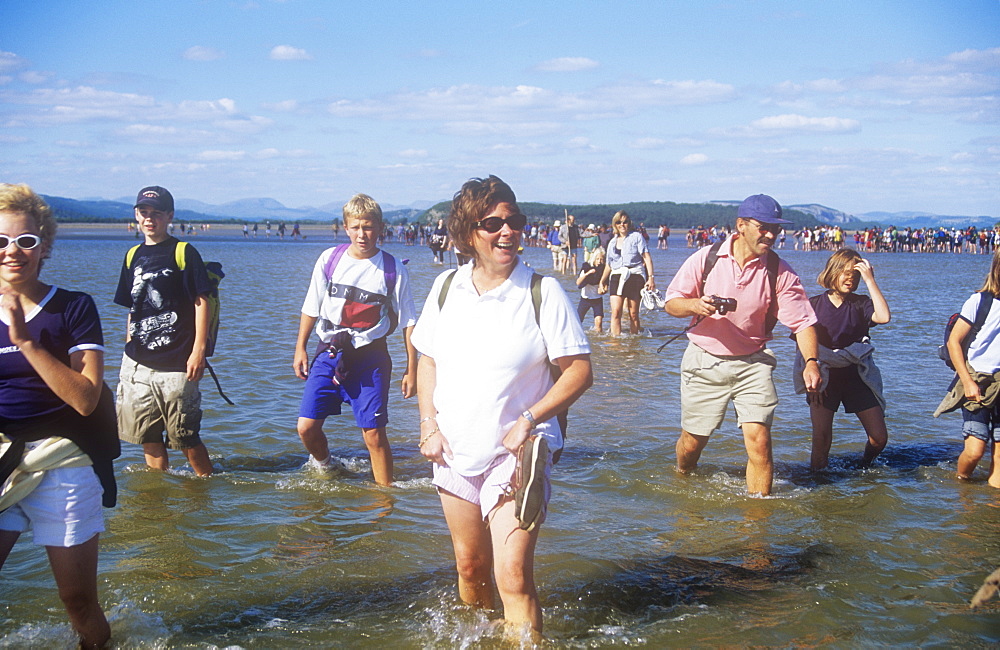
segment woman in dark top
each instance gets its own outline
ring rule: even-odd
[[[846,412],[856,414],[868,437],[861,465],[868,466],[885,447],[888,438],[879,378],[877,394],[858,370],[863,367],[856,360],[862,360],[865,372],[878,373],[871,358],[872,347],[867,343],[871,325],[889,323],[891,316],[888,305],[875,280],[871,264],[852,249],[844,248],[831,255],[817,282],[828,291],[810,298],[817,317],[816,331],[820,349],[821,372],[829,377],[820,392],[808,394],[812,425],[811,469],[818,470],[826,467],[832,442],[834,415],[842,402]],[[862,279],[867,286],[870,296],[855,293]]]
[[[32,528],[34,543],[45,546],[58,591],[82,647],[103,647],[111,631],[97,596],[98,536],[104,529],[102,507],[103,486],[97,472],[102,461],[109,468],[115,453],[91,455],[92,440],[82,433],[84,418],[94,412],[102,395],[104,364],[103,337],[97,309],[89,294],[64,290],[44,283],[38,278],[43,261],[50,254],[57,226],[48,206],[28,186],[0,184],[0,434],[1,466],[16,464],[0,489],[0,568],[22,532]]]

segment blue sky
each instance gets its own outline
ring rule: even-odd
[[[342,203],[355,192],[366,192],[388,206],[448,199],[468,177],[495,174],[509,182],[521,200],[579,203],[735,200],[764,191],[784,204],[819,203],[851,213],[923,210],[945,215],[1000,215],[1000,0],[605,2],[351,2],[308,0],[38,1],[0,0],[0,181],[28,183],[42,193],[78,198],[130,196],[147,183],[165,185],[177,196],[213,203],[267,196],[292,207]]]

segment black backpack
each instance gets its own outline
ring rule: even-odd
[[[994,294],[983,290],[980,294],[980,300],[971,329],[963,342],[963,351],[967,351],[969,346],[975,339],[984,324],[992,305]],[[943,344],[938,347],[938,355],[950,369],[955,370],[947,346],[948,342],[955,324],[961,317],[961,313],[955,313],[950,316],[945,327]]]

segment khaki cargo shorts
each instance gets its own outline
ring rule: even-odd
[[[123,355],[117,395],[117,405],[119,436],[124,441],[136,444],[155,443],[164,444],[164,432],[166,436],[166,444],[170,449],[181,450],[193,448],[202,443],[199,435],[202,418],[201,397],[198,382],[187,381],[186,372],[170,372],[154,370]]]
[[[778,400],[772,374],[777,363],[773,353],[766,348],[750,355],[734,357],[720,357],[711,354],[690,342],[682,358],[681,379],[682,429],[693,435],[710,436],[723,422],[729,402],[733,402],[737,415],[738,427],[747,422],[762,423],[770,429]]]

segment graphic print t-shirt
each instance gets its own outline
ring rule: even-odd
[[[71,352],[88,349],[104,350],[103,334],[96,305],[88,294],[63,290],[52,286],[41,304],[26,315],[26,324],[31,336],[58,360],[68,366]],[[46,415],[65,407],[63,400],[56,396],[34,369],[18,348],[10,340],[8,327],[5,321],[0,327],[0,419],[18,420]]]
[[[198,296],[211,292],[211,285],[199,253],[190,245],[185,246],[185,270],[179,270],[175,261],[175,250],[178,240],[170,238],[162,243],[153,245],[141,244],[134,255],[131,266],[123,266],[114,302],[129,309],[130,320],[129,330],[130,340],[126,343],[125,352],[128,357],[148,367],[163,371],[184,371],[194,343],[194,304]]]
[[[316,335],[325,343],[329,343],[336,332],[347,330],[351,332],[355,349],[388,335],[391,325],[390,309],[398,315],[398,328],[412,327],[416,321],[415,308],[409,285],[407,268],[397,260],[395,264],[397,276],[394,295],[389,296],[385,276],[384,256],[389,254],[381,250],[369,259],[354,259],[346,251],[338,262],[330,279],[326,277],[326,264],[336,248],[330,248],[320,255],[314,268],[311,283],[301,310],[304,315],[317,318]]]

